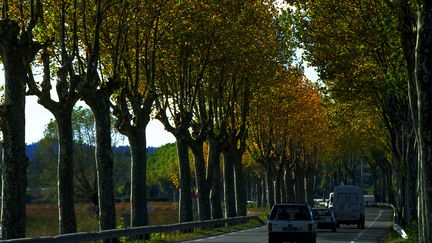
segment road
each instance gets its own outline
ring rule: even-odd
[[[352,243],[359,242],[371,242],[375,243],[380,241],[385,235],[392,225],[393,215],[393,210],[390,208],[366,208],[366,222],[365,229],[357,229],[355,225],[341,225],[337,232],[334,233],[329,230],[319,230],[317,240],[318,243],[344,242]],[[267,242],[267,228],[265,226],[255,228],[206,238],[198,239],[185,242],[194,243],[198,242],[203,243],[209,242],[216,243],[263,243]]]

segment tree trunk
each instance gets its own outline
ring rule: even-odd
[[[285,185],[287,193],[286,197],[286,202],[295,202],[294,189],[294,182],[292,176],[292,172],[290,171],[286,171],[285,174]]]
[[[255,188],[256,194],[256,200],[257,206],[258,208],[263,207],[263,203],[262,196],[263,193],[262,182],[263,181],[259,180],[255,183],[256,189]]]
[[[213,169],[213,175],[210,179],[211,189],[211,194],[210,198],[211,202],[211,211],[213,219],[218,219],[223,218],[222,204],[221,191],[221,182],[220,159],[220,150],[218,145],[216,139],[209,137],[208,140],[208,159],[209,169]]]
[[[192,196],[191,179],[190,164],[188,150],[188,146],[186,142],[181,139],[177,138],[177,148],[179,163],[179,178],[180,182],[179,209],[179,222],[188,222],[193,221]]]
[[[417,99],[418,111],[417,115],[418,123],[418,136],[417,140],[419,143],[419,190],[418,194],[419,198],[419,242],[432,242],[432,211],[432,88],[432,23],[432,1],[422,1],[418,12],[417,29],[417,37],[415,74],[417,90]]]
[[[373,193],[375,202],[380,202],[379,183],[376,169],[378,169],[374,166],[370,166],[371,170],[371,175],[373,182]]]
[[[115,229],[116,227],[116,221],[115,202],[113,188],[113,156],[111,140],[111,121],[109,101],[109,96],[100,91],[96,91],[91,97],[86,98],[86,102],[91,108],[95,117],[96,137],[96,148],[95,152],[96,156],[96,165],[98,190],[99,222],[100,230]]]
[[[23,59],[23,51],[19,41],[17,39],[19,28],[16,22],[7,19],[0,21],[0,39],[1,56],[4,67],[5,79],[5,90],[4,103],[1,112],[1,116],[3,139],[3,149],[4,149],[2,170],[2,213],[1,217],[2,231],[2,239],[6,239],[21,238],[25,237],[26,222],[25,199],[27,184],[27,171],[28,161],[25,150],[25,87],[27,75],[25,71],[26,69],[26,64]]]
[[[262,181],[262,206],[264,207],[268,206],[267,193],[267,188],[266,177],[267,179],[266,172]]]
[[[58,196],[59,218],[59,228],[60,234],[72,233],[76,232],[76,220],[74,204],[73,173],[73,160],[73,135],[71,115],[72,113],[72,107],[67,106],[62,109],[59,109],[56,118],[59,134],[59,147],[58,170]]]
[[[148,225],[147,199],[146,160],[146,139],[145,126],[137,126],[133,133],[128,134],[128,139],[130,144],[131,150],[131,178],[130,213],[131,227],[144,226]]]
[[[274,189],[273,176],[272,178],[271,167],[268,165],[264,166],[266,167],[265,173],[267,190],[267,198],[269,206],[269,208],[272,208],[275,203]]]
[[[209,195],[210,187],[209,189],[209,184],[206,177],[206,172],[203,145],[203,141],[195,141],[190,143],[190,146],[192,150],[194,158],[195,171],[195,175],[196,183],[198,191],[198,211],[200,220],[207,220],[211,219],[211,213]],[[208,172],[213,172],[211,167]],[[209,166],[210,167],[210,163]]]
[[[223,152],[224,166],[223,168],[224,172],[224,193],[225,203],[226,217],[233,217],[237,216],[236,212],[235,191],[234,167],[233,162],[234,164],[234,156],[231,152],[230,150],[224,150]]]
[[[282,196],[282,190],[283,172],[283,166],[284,165],[280,164],[279,165],[276,176],[275,181],[275,199],[276,203],[281,203],[282,201],[281,194]]]
[[[415,141],[411,142],[412,149],[408,151],[408,159],[406,160],[408,171],[409,171],[407,177],[408,182],[407,183],[407,190],[406,194],[407,198],[408,206],[407,214],[408,222],[410,222],[414,219],[417,219],[417,195],[416,191],[417,181],[417,170],[418,160],[417,151],[415,147]]]
[[[295,181],[296,189],[295,187],[296,201],[298,203],[304,203],[305,201],[305,182],[304,173],[300,170],[302,169],[297,169],[297,171],[295,175]]]
[[[287,191],[285,180],[285,176],[286,172],[285,170],[281,176],[281,201],[284,203],[288,202]]]
[[[383,198],[385,203],[389,203],[390,201],[390,182],[389,177],[391,176],[389,175],[387,170],[386,170],[384,171],[383,172]]]
[[[244,178],[242,160],[242,153],[241,153],[235,150],[238,150],[236,149],[231,153],[235,156],[233,156],[234,161],[235,183],[236,207],[236,210],[237,216],[246,216],[247,214],[247,207],[246,209],[247,201],[246,185]]]
[[[306,202],[311,205],[315,204],[314,203],[314,199],[315,183],[315,172],[313,169],[309,171],[308,172],[305,179],[306,181]]]

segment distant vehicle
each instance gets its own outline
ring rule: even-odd
[[[331,209],[327,208],[313,208],[312,210],[314,218],[317,223],[318,230],[319,229],[331,229],[333,233],[337,231],[337,225],[335,217]]]
[[[327,207],[329,208],[333,208],[334,206],[334,192],[332,192],[329,194],[329,198],[327,203]]]
[[[343,186],[336,186],[334,190],[334,204],[333,211],[336,218],[338,228],[340,224],[357,224],[357,228],[365,228],[365,208],[363,190],[359,186],[351,185],[345,185]]]
[[[247,201],[247,205],[254,206],[256,206],[257,203],[255,202],[257,201],[249,200]]]
[[[268,243],[285,242],[305,242],[316,243],[317,231],[317,223],[313,219],[312,211],[308,204],[275,204],[272,208],[268,223]]]

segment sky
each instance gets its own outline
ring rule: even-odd
[[[46,126],[50,120],[54,118],[52,114],[42,106],[38,104],[36,96],[26,96],[26,111],[25,109],[26,116],[26,143],[29,144],[37,142],[43,137],[43,132]],[[151,120],[147,127],[146,131],[147,137],[147,147],[158,147],[165,144],[175,142],[175,139],[173,135],[165,130],[162,124],[157,120]],[[319,80],[317,73],[313,67],[309,67],[305,61],[305,74],[307,78],[313,81]],[[0,84],[4,84],[4,78],[3,67],[0,63]],[[84,102],[79,101],[76,106],[86,106]],[[124,140],[127,145],[127,139],[124,139]]]

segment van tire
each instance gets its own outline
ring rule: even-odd
[[[365,227],[365,217],[363,216],[357,223],[357,228],[364,229]]]
[[[269,236],[268,237],[268,243],[279,243],[279,241],[278,240],[273,238]]]

